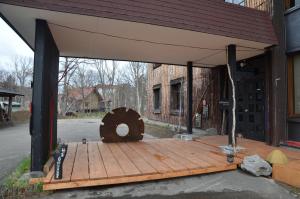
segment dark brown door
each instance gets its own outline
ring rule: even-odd
[[[261,141],[265,141],[265,131],[264,133],[265,125],[265,118],[264,114],[265,104],[265,92],[264,79],[258,76],[248,74],[248,75],[241,78],[239,80],[237,83],[237,133],[242,134],[244,138],[247,138]]]

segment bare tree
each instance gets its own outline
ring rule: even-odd
[[[97,84],[97,76],[96,76],[94,71],[93,70],[89,70],[87,69],[87,65],[83,65],[83,64],[78,67],[77,68],[75,72],[73,79],[72,77],[73,84],[76,88],[80,88],[80,92],[82,99],[82,109],[84,112],[85,108],[85,98],[88,96],[85,96],[85,92],[84,92],[86,88],[93,87]]]
[[[98,80],[99,84],[105,86],[107,85],[109,87],[102,89],[102,95],[104,99],[111,98],[113,98],[113,92],[114,88],[113,88],[116,82],[118,63],[115,61],[110,62],[112,63],[110,67],[109,62],[110,61],[102,60],[94,60],[93,63],[97,71],[98,76]]]
[[[1,87],[4,87],[3,83],[4,85],[4,83],[7,79],[10,74],[9,72],[3,69],[0,69],[0,79]]]
[[[30,57],[23,57],[17,56],[16,58],[15,56],[14,63],[15,75],[18,82],[19,86],[24,87],[27,85],[29,85],[29,83],[32,79],[33,71],[33,59]]]
[[[146,93],[146,66],[144,63],[136,62],[129,62],[128,66],[127,66],[129,69],[127,73],[123,75],[126,83],[127,82],[135,88],[135,108],[139,113],[143,113],[145,104],[144,102]]]
[[[73,102],[72,103],[69,99],[69,87],[70,81],[74,74],[76,70],[79,65],[79,59],[77,58],[71,58],[65,57],[67,58],[61,58],[60,61],[60,66],[61,68],[59,72],[59,78],[58,80],[59,86],[62,86],[62,92],[60,104],[61,110],[62,115],[64,115],[68,112],[71,107]]]
[[[0,86],[6,89],[8,89],[15,90],[17,86],[17,82],[15,77],[14,74],[3,70],[1,72],[0,70],[0,75],[1,83],[2,85]]]
[[[69,97],[69,89],[71,85],[72,81],[73,78],[76,73],[76,72],[80,65],[86,64],[90,63],[87,61],[89,60],[76,58],[62,57],[60,60],[60,68],[58,82],[60,87],[61,85],[62,89],[62,93],[60,103],[61,113],[64,115],[69,111],[72,106],[74,102]]]
[[[25,95],[25,97],[17,97],[16,100],[20,102],[21,102],[22,107],[25,108],[25,98],[30,98],[29,93],[27,93],[28,89],[25,87],[29,87],[31,80],[32,82],[33,74],[33,59],[30,57],[28,57],[16,56],[13,61],[14,68],[14,72],[13,72],[18,85],[18,89],[17,90]]]

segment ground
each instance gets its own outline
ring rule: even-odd
[[[91,199],[100,198],[139,198],[144,199],[159,198],[163,199],[176,198],[188,199],[201,198],[241,198],[245,199],[258,198],[281,198],[285,199],[298,197],[286,188],[277,184],[271,179],[253,177],[241,171],[233,171],[214,174],[165,180],[115,186],[111,186],[74,190],[58,191],[44,197],[45,199],[68,198],[87,198]],[[28,124],[21,124],[13,127],[5,128],[0,130],[0,181],[2,181],[7,174],[14,169],[21,160],[29,154],[30,150],[30,138],[28,128]],[[81,141],[83,137],[89,140],[99,140],[99,131],[100,119],[70,119],[68,120],[58,120],[58,136],[62,142]],[[169,137],[175,134],[166,128],[150,125],[146,125],[146,138],[150,139],[156,136],[161,137]],[[156,132],[160,132],[158,135]]]
[[[240,198],[247,199],[260,199],[264,198],[277,199],[289,199],[296,198],[285,189],[277,184],[271,179],[250,176],[241,171],[230,171],[232,172],[227,172],[205,175],[157,181],[123,185],[121,186],[115,186],[100,188],[86,189],[76,190],[58,191],[51,195],[44,197],[44,199],[66,199],[70,198],[75,199],[122,199],[133,199],[137,198],[142,199],[198,199],[216,199],[220,198],[225,199],[236,199]]]

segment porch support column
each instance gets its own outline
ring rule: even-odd
[[[233,118],[236,116],[236,110],[233,114],[232,107],[233,109],[233,97],[232,88],[235,84],[236,86],[236,67],[237,69],[236,60],[236,45],[232,45],[232,44],[227,47],[227,58],[228,64],[230,68],[230,71],[227,72],[231,74],[231,77],[233,81],[232,83],[229,77],[229,81],[231,82],[229,91],[229,100],[230,104],[229,113],[229,118],[228,139],[229,145],[232,145],[233,143],[232,134],[234,122],[236,123]]]
[[[12,98],[14,97],[10,96],[9,97],[8,111],[8,120],[11,121],[12,107]]]
[[[31,134],[31,171],[42,171],[44,165],[50,156],[52,150],[55,148],[57,140],[57,106],[58,84],[59,54],[59,52],[46,21],[37,19],[36,22],[35,43],[34,62],[33,87],[32,106],[32,124],[30,132]]]
[[[187,65],[187,120],[186,118],[187,133],[192,134],[193,122],[193,64],[192,62],[188,62]]]

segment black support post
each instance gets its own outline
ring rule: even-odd
[[[236,67],[237,69],[236,60],[236,45],[229,45],[227,48],[227,56],[228,64],[230,68],[230,72],[228,69],[228,73],[231,73],[231,77],[233,81],[233,84],[236,85]],[[233,104],[232,85],[233,87],[232,83],[230,84],[229,95],[230,106],[229,111],[229,118],[228,139],[229,145],[232,145],[233,143],[232,137],[233,119],[233,114],[236,114],[236,110],[234,113],[232,112]],[[229,80],[230,82],[230,79]]]
[[[187,118],[186,123],[187,129],[187,133],[192,134],[193,122],[193,64],[192,62],[188,62],[187,65]]]
[[[31,171],[42,171],[44,163],[46,162],[49,157],[51,152],[56,145],[57,135],[57,128],[56,124],[57,118],[57,105],[58,83],[59,56],[59,52],[46,21],[44,20],[36,20],[35,46],[34,59],[33,91],[32,102],[32,120],[31,143]]]
[[[8,111],[8,120],[11,121],[12,121],[12,115],[11,117],[12,111],[12,101],[13,97],[11,95],[9,98]]]

